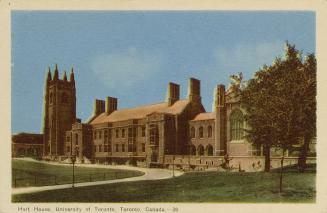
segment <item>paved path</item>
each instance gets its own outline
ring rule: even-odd
[[[77,167],[105,168],[110,169],[115,169],[132,170],[144,172],[144,175],[135,177],[126,178],[111,180],[99,181],[91,182],[75,183],[74,186],[76,187],[91,186],[96,185],[116,183],[123,182],[128,182],[146,180],[155,180],[172,178],[173,174],[172,170],[164,169],[145,168],[120,165],[115,166],[113,165],[88,164],[78,164]],[[36,187],[32,187],[12,188],[12,194],[21,194],[39,192],[43,191],[60,189],[71,188],[73,184],[64,184],[60,185],[44,186]],[[18,159],[21,160],[26,160],[39,162],[49,164],[56,165],[69,166],[73,166],[70,164],[63,164],[54,162],[50,162],[38,161],[31,159]],[[179,176],[184,173],[181,171],[175,171],[175,176]]]

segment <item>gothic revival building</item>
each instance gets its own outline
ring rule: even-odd
[[[213,112],[206,112],[201,102],[201,91],[200,80],[189,78],[188,93],[187,99],[180,99],[180,85],[173,83],[169,83],[165,102],[125,109],[118,109],[118,98],[108,96],[105,100],[95,100],[93,116],[85,123],[76,118],[76,92],[73,70],[68,81],[65,72],[62,81],[58,76],[58,69],[56,65],[53,76],[49,70],[45,85],[44,108],[44,156],[49,158],[62,159],[76,155],[80,161],[89,160],[97,162],[120,163],[131,163],[148,166],[153,165],[165,165],[170,156],[186,155],[191,156],[223,156],[227,154],[234,156],[251,156],[260,154],[260,150],[250,144],[243,139],[243,130],[245,123],[243,117],[243,112],[239,105],[237,98],[233,97],[231,91],[226,91],[224,85],[219,85],[215,88],[213,104]]]

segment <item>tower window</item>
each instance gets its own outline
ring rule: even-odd
[[[66,93],[62,93],[61,100],[62,103],[68,103],[68,95]]]

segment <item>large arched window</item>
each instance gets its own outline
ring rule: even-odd
[[[208,133],[207,131],[208,138],[211,138],[212,136],[212,127],[210,124],[207,129]]]
[[[195,128],[193,127],[191,127],[191,131],[190,132],[191,138],[195,138]]]
[[[231,140],[240,140],[242,139],[244,134],[243,129],[244,129],[243,124],[244,126],[244,120],[243,113],[238,109],[237,109],[233,111],[230,116],[230,128]]]
[[[199,129],[199,138],[203,138],[203,128],[202,125]]]

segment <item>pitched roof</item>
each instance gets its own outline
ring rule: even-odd
[[[175,102],[172,106],[168,106],[168,103],[166,102],[156,104],[148,105],[132,108],[117,110],[108,115],[105,114],[107,113],[103,113],[96,117],[91,120],[90,124],[96,124],[108,122],[114,122],[127,120],[132,119],[141,119],[146,117],[146,115],[156,112],[163,113],[178,114],[182,113],[185,108],[189,103],[189,100],[180,100]]]
[[[200,113],[196,115],[196,116],[192,121],[202,120],[206,120],[215,119],[215,112],[206,112],[204,113]]]

